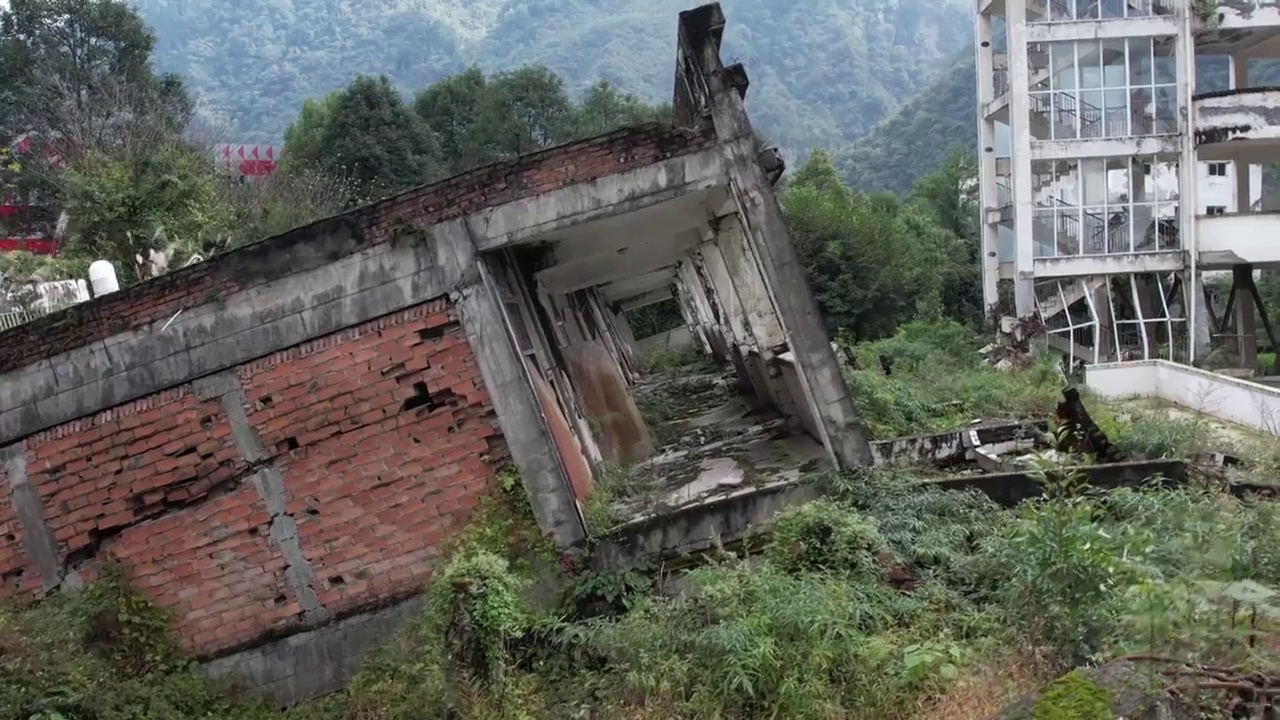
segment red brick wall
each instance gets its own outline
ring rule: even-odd
[[[405,596],[421,588],[439,556],[441,540],[457,533],[507,457],[489,398],[454,311],[443,298],[247,363],[236,370],[249,423],[262,442],[264,460],[283,475],[286,509],[297,524],[300,547],[315,576],[314,590],[330,617]],[[185,385],[29,437],[23,442],[29,481],[42,499],[45,521],[57,539],[60,559],[85,578],[107,559],[121,560],[134,582],[175,613],[175,629],[186,648],[206,656],[303,623],[297,596],[285,578],[285,559],[271,540],[271,516],[252,479],[257,466],[245,461],[232,440],[232,424],[218,398],[203,400]],[[0,595],[32,596],[40,590],[39,573],[23,553],[6,486],[0,489]]]
[[[563,145],[507,162],[483,167],[396,196],[337,218],[323,220],[257,246],[251,246],[110,295],[0,333],[0,375],[135,327],[166,321],[180,310],[209,303],[212,298],[223,297],[299,270],[270,262],[275,247],[295,243],[307,243],[313,236],[339,224],[355,225],[360,238],[346,248],[346,254],[389,240],[396,226],[407,222],[423,227],[469,214],[476,211],[710,148],[717,142],[713,131],[694,133],[654,123]],[[336,254],[322,260],[330,263],[340,258]]]

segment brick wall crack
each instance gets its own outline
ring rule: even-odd
[[[44,592],[50,592],[61,586],[66,576],[66,570],[58,560],[58,548],[56,540],[44,519],[42,503],[36,490],[28,481],[26,459],[23,445],[19,443],[0,449],[0,466],[8,480],[12,505],[22,530],[23,546],[28,556],[35,564],[40,574]]]
[[[305,623],[309,625],[323,624],[329,620],[329,614],[320,601],[316,590],[317,582],[314,570],[303,552],[295,518],[287,510],[283,475],[265,457],[261,439],[249,420],[245,408],[246,400],[243,388],[235,372],[222,372],[193,382],[193,390],[200,399],[217,399],[231,426],[233,442],[237,450],[252,470],[252,481],[270,516],[270,540],[280,551],[285,561],[284,575],[287,584],[295,593]]]

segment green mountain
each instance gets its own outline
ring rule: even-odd
[[[907,192],[918,179],[938,166],[957,145],[973,151],[977,147],[975,68],[971,51],[966,51],[924,89],[861,138],[849,144],[835,148],[832,159],[846,183],[857,192]]]
[[[651,101],[669,99],[674,71],[675,14],[699,3],[693,0],[136,0],[137,8],[158,34],[157,60],[160,70],[181,72],[198,97],[203,114],[237,141],[277,142],[306,99],[346,85],[358,74],[386,73],[402,91],[411,92],[475,63],[487,71],[542,63],[561,75],[571,89],[581,89],[602,78]],[[725,55],[747,65],[752,82],[749,98],[754,118],[771,141],[792,153],[839,145],[859,138],[920,91],[970,39],[967,4],[951,0],[723,0],[728,22]]]

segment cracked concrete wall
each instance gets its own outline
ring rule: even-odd
[[[1198,96],[1193,100],[1195,139],[1197,148],[1220,143],[1232,143],[1250,141],[1273,141],[1280,137],[1280,90],[1250,88],[1241,91],[1219,92]],[[1251,154],[1257,155],[1264,151],[1254,146]]]

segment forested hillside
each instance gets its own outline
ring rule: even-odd
[[[278,141],[305,99],[347,86],[356,75],[385,73],[407,94],[475,63],[488,72],[539,63],[562,75],[570,89],[579,92],[602,78],[649,101],[668,100],[672,80],[676,13],[698,3],[694,0],[237,0],[138,0],[136,6],[158,36],[156,59],[160,70],[178,72],[185,78],[206,117],[216,119],[236,141]],[[966,6],[954,0],[813,0],[801,4],[788,0],[723,0],[729,22],[725,53],[750,67],[752,113],[770,140],[787,150],[799,152],[855,140],[922,89],[969,40]]]

